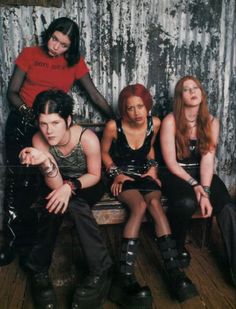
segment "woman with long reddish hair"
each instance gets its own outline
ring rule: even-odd
[[[161,193],[160,189],[161,185],[157,175],[157,165],[153,145],[158,131],[160,127],[160,118],[149,116],[152,105],[152,98],[148,90],[142,84],[134,84],[126,87],[122,90],[119,97],[118,106],[121,118],[116,120],[111,120],[107,123],[102,140],[102,158],[108,174],[111,180],[111,192],[118,200],[127,205],[130,211],[128,220],[124,228],[119,268],[111,289],[110,296],[111,300],[120,304],[125,308],[150,308],[152,300],[150,291],[148,287],[141,287],[136,280],[134,273],[134,264],[139,241],[139,233],[141,224],[146,211],[154,226],[154,236],[162,254],[170,285],[172,290],[179,301],[183,301],[197,294],[197,292],[194,285],[178,267],[177,253],[174,240],[172,239],[169,224],[160,202]]]
[[[170,202],[169,207],[169,217],[173,233],[176,239],[180,262],[182,267],[188,267],[191,257],[185,246],[185,240],[191,217],[199,206],[204,219],[215,213],[220,228],[225,245],[227,255],[234,284],[236,285],[235,274],[236,276],[236,209],[224,184],[214,172],[214,162],[219,133],[219,120],[209,113],[207,105],[207,101],[205,92],[199,80],[192,76],[185,76],[178,81],[175,88],[173,112],[167,115],[162,122],[161,137],[161,146],[163,157],[169,171],[163,173],[162,182],[163,188]]]

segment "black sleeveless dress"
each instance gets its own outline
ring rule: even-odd
[[[138,149],[132,149],[129,145],[126,137],[122,127],[121,119],[116,120],[117,132],[117,139],[114,143],[113,148],[113,153],[112,155],[114,163],[128,176],[132,177],[136,181],[130,181],[128,180],[124,182],[122,187],[122,191],[133,189],[137,189],[143,194],[151,192],[151,191],[160,190],[160,188],[156,182],[150,177],[141,178],[140,176],[147,171],[145,167],[147,160],[147,156],[150,150],[151,146],[151,142],[153,135],[153,126],[152,117],[148,115],[147,122],[147,130],[145,139],[143,145]]]

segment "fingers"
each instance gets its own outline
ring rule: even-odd
[[[122,191],[122,185],[124,185],[120,182],[116,182],[118,183],[113,183],[111,187],[111,191],[114,196],[118,196]]]
[[[48,209],[49,213],[53,213],[57,214],[59,213],[64,214],[68,206],[68,202],[55,200],[54,202],[48,201],[50,202],[46,205],[46,209]]]

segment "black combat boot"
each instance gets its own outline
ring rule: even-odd
[[[184,272],[179,269],[179,265],[178,254],[175,241],[170,235],[166,235],[156,239],[164,262],[166,273],[167,275],[171,293],[177,298],[180,303],[195,296],[199,294],[198,293],[195,286],[187,276]]]
[[[57,305],[56,297],[51,280],[50,279],[47,271],[43,272],[36,272],[31,271],[29,274],[30,279],[31,291],[35,306],[38,309],[54,309],[58,308]]]
[[[110,287],[111,281],[111,273],[110,269],[104,271],[100,274],[91,274],[86,277],[83,283],[78,286],[75,291],[72,304],[72,309],[95,309],[100,308],[107,298]]]
[[[181,269],[182,268],[186,268],[190,265],[191,257],[191,256],[187,249],[185,247],[181,250],[177,250],[179,251],[178,257]]]
[[[120,269],[113,280],[109,296],[112,301],[119,304],[124,308],[131,309],[146,309],[152,307],[152,297],[150,289],[147,286],[141,287],[137,281],[134,274],[134,264],[136,256],[139,240],[137,239],[130,239],[124,238],[122,244],[122,248],[120,262]]]

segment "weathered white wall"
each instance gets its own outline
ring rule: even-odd
[[[0,70],[1,74],[0,147],[0,176],[2,180],[0,186],[0,200],[2,200],[3,192],[4,150],[4,126],[8,112],[8,106],[5,96],[7,85],[14,66],[14,60],[23,47],[40,43],[40,35],[46,20],[46,27],[56,17],[67,16],[78,22],[81,32],[81,50],[90,67],[94,82],[113,107],[116,108],[118,94],[122,87],[130,83],[139,82],[145,85],[150,89],[155,101],[153,112],[162,118],[171,108],[171,100],[175,83],[181,77],[186,74],[196,75],[203,83],[208,94],[210,109],[221,120],[221,132],[217,158],[217,169],[232,194],[236,194],[236,147],[235,143],[236,113],[236,106],[235,102],[236,90],[236,9],[235,0],[110,0],[66,0],[61,8],[25,7],[0,7]],[[78,90],[74,90],[73,95],[76,100],[75,112],[79,118],[95,121],[101,121],[101,116]]]

